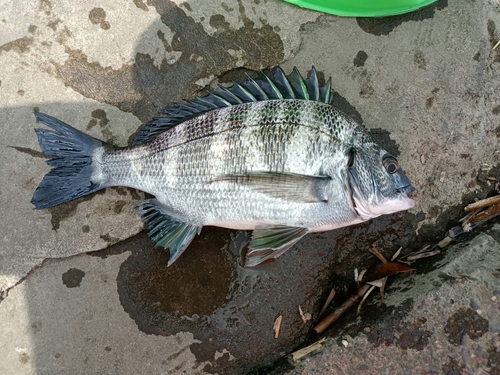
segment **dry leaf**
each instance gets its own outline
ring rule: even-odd
[[[388,262],[384,263],[378,263],[374,265],[367,269],[366,273],[364,274],[363,281],[365,282],[377,280],[384,278],[397,273],[408,272],[413,270],[413,269],[401,263],[397,262]]]

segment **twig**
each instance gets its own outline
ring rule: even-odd
[[[282,320],[282,315],[279,315],[275,321],[274,324],[273,329],[275,333],[274,338],[277,339],[279,338],[280,331]]]
[[[370,285],[370,287],[366,293],[363,296],[358,306],[357,310],[357,314],[360,314],[361,309],[364,302],[372,291],[374,290],[376,286],[372,285]]]
[[[322,316],[325,311],[332,301],[336,293],[335,289],[333,287],[326,301],[319,314],[319,316]]]
[[[369,247],[369,251],[373,254],[380,260],[384,263],[388,262],[387,261],[386,259],[375,247],[371,247],[370,249]]]
[[[490,197],[470,204],[465,207],[465,211],[473,211],[477,209],[482,208],[488,207],[500,202],[500,195]]]
[[[397,259],[397,258],[400,254],[402,250],[402,248],[401,246],[391,258],[390,260],[391,262]]]
[[[366,292],[371,286],[367,284],[363,284],[358,290],[356,294],[352,296],[347,300],[338,308],[323,319],[313,328],[318,334],[323,332],[332,324],[337,320],[347,311],[355,304],[361,299]]]
[[[326,339],[326,337],[322,338],[316,342],[308,346],[298,350],[292,354],[293,361],[296,361],[300,359],[310,353],[316,350],[321,348],[323,343]]]

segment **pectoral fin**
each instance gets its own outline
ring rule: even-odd
[[[247,255],[246,266],[254,266],[271,259],[275,259],[287,251],[308,232],[308,228],[281,226],[268,227],[258,228],[253,231],[252,239],[249,245],[249,251]]]
[[[149,199],[140,203],[138,207],[138,211],[146,225],[149,237],[159,246],[170,249],[169,267],[179,257],[188,246],[196,234],[200,232],[201,227],[185,223],[172,218],[156,199]]]
[[[326,192],[326,188],[331,178],[327,176],[312,176],[288,173],[256,172],[238,175],[227,175],[216,178],[211,182],[214,183],[224,181],[245,185],[257,191],[267,194],[271,196],[289,201],[301,203],[306,203],[327,202],[328,200]]]

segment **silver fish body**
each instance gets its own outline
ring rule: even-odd
[[[150,193],[156,197],[140,204],[139,211],[147,225],[151,237],[158,245],[170,248],[173,263],[203,226],[210,225],[238,229],[255,230],[248,252],[247,265],[255,265],[282,254],[307,233],[330,230],[359,223],[377,216],[411,208],[415,202],[407,195],[414,190],[394,158],[370,139],[363,128],[328,103],[300,98],[267,99],[268,100],[237,103],[196,114],[158,135],[150,142],[127,148],[112,148],[103,143],[82,147],[88,155],[89,192],[111,186],[127,186]],[[41,139],[42,150],[52,156],[57,153],[44,147]],[[314,82],[304,87],[311,89],[319,86]],[[42,118],[38,119],[61,132]],[[38,209],[36,197],[36,191],[33,200]]]

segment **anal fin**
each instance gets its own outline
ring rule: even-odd
[[[191,242],[196,234],[200,232],[201,227],[185,223],[172,218],[156,199],[149,199],[141,202],[138,206],[138,211],[146,225],[149,237],[159,246],[170,249],[169,267],[181,255]]]
[[[267,226],[269,227],[256,228],[253,232],[252,239],[249,245],[249,250],[245,264],[245,266],[255,266],[271,259],[275,259],[284,253],[289,249],[297,242],[308,232],[307,228],[300,227],[278,226]]]

